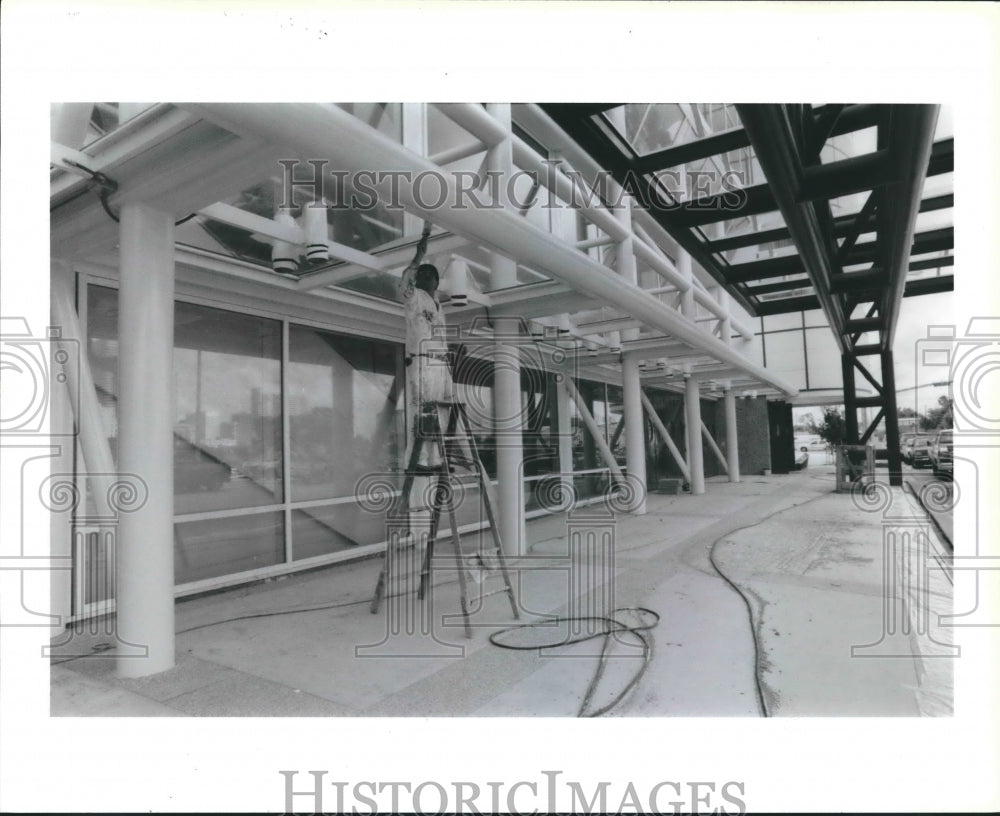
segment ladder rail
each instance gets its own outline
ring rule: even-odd
[[[460,602],[466,637],[472,638],[465,556],[462,549],[454,498],[454,485],[474,474],[461,475],[453,472],[449,447],[464,437],[467,442],[472,459],[455,454],[455,458],[464,461],[473,468],[479,485],[498,564],[503,581],[503,589],[481,594],[480,599],[502,592],[507,593],[514,619],[519,620],[520,615],[503,551],[503,547],[489,490],[491,486],[463,403],[456,401],[427,403],[433,406],[433,411],[424,411],[416,423],[414,445],[406,468],[402,492],[390,512],[392,517],[400,517],[401,510],[408,518],[410,497],[416,476],[436,475],[431,504],[431,516],[426,547],[422,562],[417,598],[421,601],[427,596],[434,548],[439,530],[441,513],[447,508],[451,524],[451,536],[458,575]],[[371,613],[377,613],[390,577],[391,548],[394,544],[389,540],[371,606]],[[440,465],[423,469],[419,464],[420,455],[428,441],[438,449]],[[445,405],[449,410],[447,428],[442,432],[439,411]],[[477,553],[485,568],[484,551],[481,538]],[[431,423],[429,433],[422,423],[428,419]]]

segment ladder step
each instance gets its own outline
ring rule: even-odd
[[[508,592],[507,588],[503,587],[489,592],[479,594],[478,592],[475,597],[480,598],[486,598],[494,595],[503,594],[507,594]]]
[[[433,475],[441,473],[443,469],[443,465],[429,466],[416,465],[412,468],[407,470],[399,471],[399,473],[409,476],[409,475],[418,476]]]

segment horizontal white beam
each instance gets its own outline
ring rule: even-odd
[[[582,293],[620,308],[645,324],[737,367],[793,396],[798,391],[793,385],[750,361],[723,342],[711,336],[643,290],[626,281],[590,257],[509,210],[447,207],[426,210],[414,194],[412,180],[434,170],[436,166],[334,105],[295,103],[281,105],[281,116],[275,116],[271,106],[259,104],[205,103],[196,106],[208,117],[277,144],[289,144],[304,155],[328,159],[349,172],[374,168],[405,173],[398,186],[398,200],[407,211],[464,235],[486,247],[551,273]],[[442,181],[447,201],[456,202],[460,199],[454,185],[445,177]],[[388,178],[374,185],[381,194],[389,195],[392,182],[399,179]]]
[[[225,203],[217,203],[199,210],[200,215],[273,239],[299,246],[303,245],[305,240],[304,233],[301,227],[297,225],[283,224]],[[386,265],[382,258],[333,241],[326,241],[327,245],[332,256],[346,262],[354,264],[364,269],[382,271]]]

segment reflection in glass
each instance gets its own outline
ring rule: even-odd
[[[402,359],[399,345],[363,338],[344,336],[293,324],[289,331],[288,403],[289,407],[292,497],[294,501],[352,496],[359,478],[372,473],[384,473],[396,483],[405,447]]]
[[[279,503],[283,498],[282,485],[280,359],[281,329],[278,321],[180,302],[175,311],[174,377],[176,398],[174,438],[175,511],[186,513]]]
[[[257,569],[282,563],[284,558],[283,514],[279,512],[269,512],[218,519],[175,523],[175,583],[180,584]]]

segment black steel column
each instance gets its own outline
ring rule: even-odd
[[[845,444],[857,444],[859,440],[859,433],[857,415],[857,402],[855,385],[854,362],[851,354],[847,353],[841,355],[845,413]]]
[[[884,420],[885,425],[890,485],[902,486],[902,469],[895,382],[893,353],[890,349],[882,352],[881,356]]]

